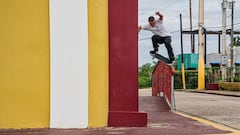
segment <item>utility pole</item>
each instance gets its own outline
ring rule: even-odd
[[[191,52],[194,53],[195,53],[195,46],[193,44],[193,40],[192,27],[192,0],[189,0],[190,16],[190,30],[191,32],[190,36],[191,48]]]
[[[222,7],[222,55],[226,55],[226,14],[227,4],[228,4],[227,0],[223,0]]]
[[[181,66],[182,74],[182,79],[183,89],[186,90],[185,74],[184,63],[183,47],[183,43],[182,28],[182,16],[180,13],[180,27],[181,41],[181,58],[182,68]]]
[[[204,71],[205,73],[204,64],[204,39],[203,35],[204,23],[204,0],[199,0],[199,17],[198,30],[199,28],[198,37],[198,42],[199,52],[198,69],[198,89],[201,90],[205,89],[205,75]]]
[[[232,0],[231,5],[232,10],[231,23],[231,44],[230,53],[231,67],[230,65],[231,71],[231,82],[235,81],[234,80],[233,74],[234,76],[233,71],[233,52],[234,38],[234,5],[235,1]]]
[[[222,80],[225,80],[226,76],[226,70],[225,68],[227,63],[227,59],[226,46],[226,14],[227,4],[228,4],[227,0],[223,0],[222,5]]]

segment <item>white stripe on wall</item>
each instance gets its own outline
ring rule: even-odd
[[[51,76],[51,92],[50,123],[50,128],[86,128],[88,125],[88,29],[87,6],[87,0],[50,0],[50,36]]]

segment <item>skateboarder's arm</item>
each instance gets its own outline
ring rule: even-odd
[[[158,11],[154,14],[158,15],[160,20],[162,21],[164,16]]]
[[[156,31],[160,29],[160,28],[151,27],[150,25],[145,25],[141,26],[138,26],[138,31],[139,33],[142,29],[143,30]]]
[[[140,32],[142,28],[142,26],[138,26],[138,32]]]

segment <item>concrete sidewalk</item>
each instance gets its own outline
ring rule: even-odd
[[[229,96],[225,96],[213,94],[208,94],[192,92],[176,91],[174,93],[175,99],[175,103],[177,111],[183,112],[187,114],[205,119],[218,123],[234,128],[240,130],[240,99],[239,97]]]
[[[179,115],[170,111],[168,106],[164,99],[165,98],[146,96],[140,96],[139,98],[140,110],[148,113],[148,127],[136,127],[128,128],[124,127],[120,128],[113,128],[109,127],[96,129],[34,129],[12,130],[0,130],[0,135],[27,135],[25,134],[32,135],[193,135],[216,134],[232,134],[232,131],[227,129],[221,129],[213,127],[208,124],[204,124],[196,120]]]

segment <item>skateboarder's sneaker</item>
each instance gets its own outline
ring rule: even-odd
[[[174,65],[175,61],[175,58],[171,59],[169,59],[170,64],[169,62],[167,65],[172,65],[170,66]]]
[[[173,59],[170,59],[171,63],[175,63],[175,58],[171,58]]]
[[[156,52],[157,51],[154,50],[150,51],[150,54],[155,54]]]
[[[166,64],[172,66],[173,66],[175,62],[176,61],[171,61],[171,63]]]
[[[156,51],[153,51],[153,50],[149,52],[152,57],[153,60],[155,57]]]

